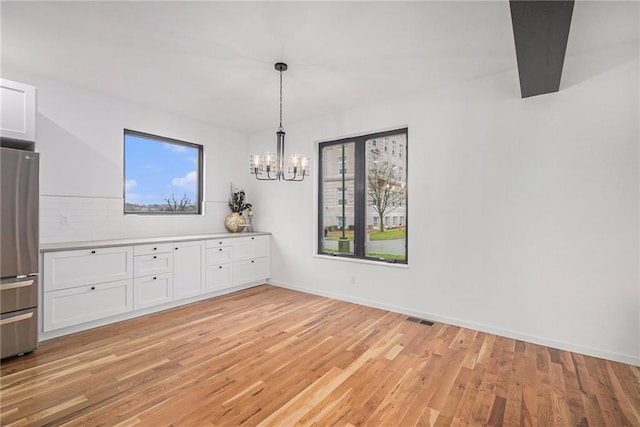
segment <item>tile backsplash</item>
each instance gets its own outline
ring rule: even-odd
[[[225,232],[224,221],[229,212],[227,201],[205,202],[205,215],[171,216],[153,215],[123,215],[123,198],[105,198],[41,195],[40,200],[40,243],[49,243],[114,239],[125,238],[152,237],[176,235]]]

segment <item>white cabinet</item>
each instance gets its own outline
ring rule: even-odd
[[[134,279],[134,309],[137,310],[155,306],[172,301],[173,297],[173,277],[172,273],[166,273],[137,278]]]
[[[270,275],[270,265],[269,258],[266,257],[256,258],[257,259],[238,261],[233,263],[233,269],[234,273],[233,277],[234,285],[241,285],[266,280]]]
[[[134,257],[134,267],[135,277],[140,277],[157,274],[170,273],[173,271],[173,253],[166,253],[150,255],[142,255]]]
[[[36,88],[20,83],[4,79],[0,79],[0,137],[21,141],[31,142],[35,141],[36,103]]]
[[[233,261],[233,247],[229,246],[224,247],[206,249],[206,257],[207,265],[231,262]]]
[[[125,280],[84,286],[48,292],[44,293],[44,314],[43,328],[45,332],[50,331],[112,316],[133,310],[132,285],[132,280]]]
[[[112,316],[133,310],[133,280],[133,246],[128,246],[88,249],[45,253],[43,259],[44,266],[43,273],[44,306],[43,311],[43,328],[45,332]]]
[[[205,248],[205,241],[191,241],[189,242],[180,242],[174,244],[173,259],[173,292],[174,299],[181,299],[199,295],[206,292],[204,276],[204,270],[205,264],[204,260]]]
[[[233,244],[233,239],[217,239],[206,241],[206,269],[205,276],[207,292],[225,289],[233,286],[232,277],[232,264],[234,251]]]
[[[133,278],[133,250],[132,246],[88,249],[56,252],[48,252],[44,254],[44,292],[51,291],[89,284],[93,284]]]
[[[206,244],[207,249],[206,254],[206,276],[207,290],[216,290],[265,282],[270,277],[270,235],[258,235],[256,236],[246,236],[223,239],[209,240]]]
[[[232,244],[230,239],[228,238],[218,238],[220,239],[215,239],[207,240],[206,243],[206,247],[207,249],[216,247],[229,246]]]
[[[260,235],[262,236],[253,236],[234,239],[233,285],[236,286],[263,281],[266,281],[270,276],[270,236]]]
[[[169,243],[145,245],[134,245],[134,309],[136,310],[156,306],[173,301],[173,244]]]
[[[207,266],[206,271],[206,290],[207,292],[225,289],[233,286],[232,277],[232,263],[224,263],[222,264],[218,264]]]
[[[239,260],[260,258],[262,257],[269,256],[270,252],[270,236],[258,236],[242,237],[234,239],[233,243],[234,249],[234,260],[238,261]]]
[[[173,243],[169,242],[153,244],[134,245],[134,256],[147,255],[151,255],[161,253],[171,253],[173,249]]]
[[[50,337],[73,332],[206,298],[213,293],[236,287],[247,286],[264,283],[270,276],[270,235],[228,237],[208,240],[182,241],[47,252],[43,253],[43,280],[42,331]]]

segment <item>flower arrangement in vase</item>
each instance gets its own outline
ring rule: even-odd
[[[253,213],[251,211],[252,205],[246,202],[246,195],[243,189],[235,189],[231,183],[231,187],[229,203],[232,213],[228,215],[225,221],[225,225],[228,230],[233,233],[240,232],[245,227],[246,221],[242,213],[244,210],[248,210],[250,215]]]

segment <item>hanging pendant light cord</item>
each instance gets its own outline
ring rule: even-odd
[[[283,97],[282,92],[283,83],[282,76],[282,71],[280,71],[280,117],[279,116],[280,120],[278,131],[283,131],[284,129],[282,125],[282,106],[283,102],[282,101]]]

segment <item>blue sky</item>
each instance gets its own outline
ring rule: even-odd
[[[168,143],[154,140],[131,134],[126,134],[125,139],[125,202],[129,203],[144,204],[166,203],[165,199],[173,194],[178,202],[186,192],[192,203],[197,203],[197,190],[198,178],[197,174],[198,150],[188,146]]]

